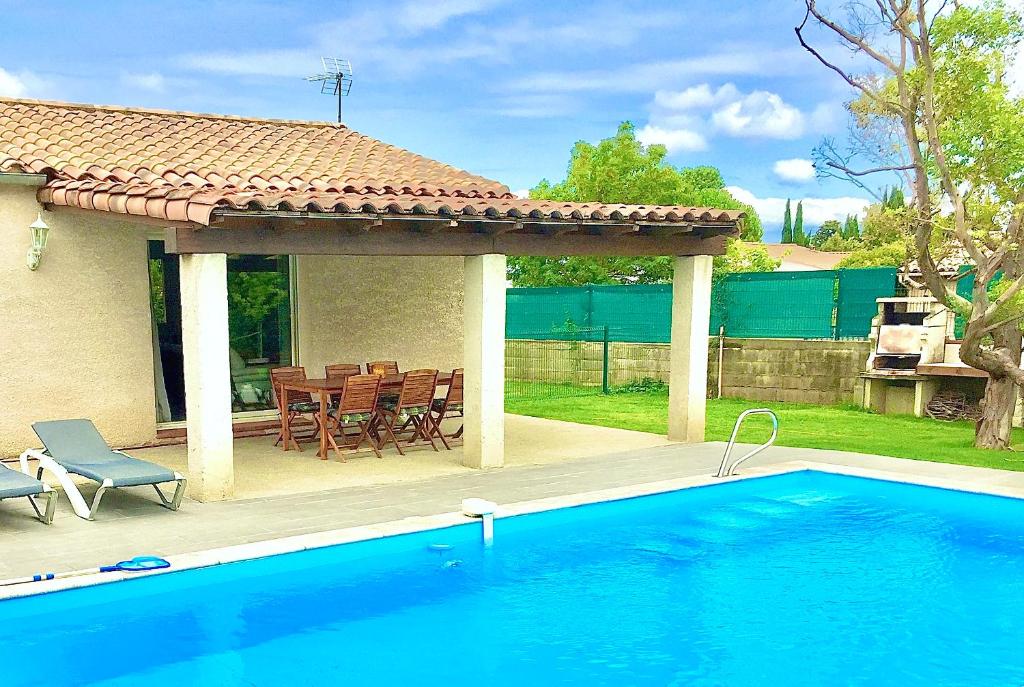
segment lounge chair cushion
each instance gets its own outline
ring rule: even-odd
[[[44,492],[43,483],[36,479],[19,471],[0,465],[0,499],[29,496]]]
[[[174,481],[176,477],[173,471],[153,463],[121,454],[111,450],[90,420],[83,419],[37,422],[31,426],[44,445],[46,453],[69,472],[99,482],[109,479],[115,487],[146,485]]]
[[[320,406],[319,402],[295,402],[289,404],[289,410],[293,412],[306,413],[312,413],[319,412]]]
[[[435,398],[432,402],[432,409],[436,412],[440,412],[445,409],[445,399],[441,398]],[[447,412],[461,412],[463,409],[463,404],[453,402],[448,404],[447,408]]]

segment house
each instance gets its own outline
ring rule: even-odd
[[[683,441],[703,441],[711,261],[738,232],[743,213],[702,208],[563,203],[516,198],[507,186],[367,137],[342,125],[0,98],[0,336],[4,342],[0,366],[0,454],[13,455],[35,443],[29,424],[39,419],[91,417],[113,445],[136,446],[153,442],[161,430],[183,426],[187,434],[191,495],[200,500],[228,498],[233,484],[233,425],[276,418],[265,377],[272,366],[299,364],[314,372],[327,363],[396,359],[405,367],[466,368],[464,461],[473,468],[502,466],[506,255],[676,255],[670,436]],[[37,249],[26,262],[24,251],[35,239]]]
[[[848,256],[849,252],[829,252],[821,251],[795,244],[764,244],[764,248],[773,259],[782,261],[776,271],[795,271],[828,270],[836,269],[838,263]]]

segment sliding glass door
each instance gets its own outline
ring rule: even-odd
[[[229,354],[232,406],[235,413],[269,410],[274,407],[270,391],[269,368],[292,365],[292,308],[290,282],[290,266],[288,256],[264,256],[230,255],[227,262],[227,281],[230,347]],[[177,256],[165,254],[162,241],[152,241],[148,244],[151,303],[154,324],[155,370],[159,422],[182,421],[185,417],[184,381],[181,336],[181,311]]]

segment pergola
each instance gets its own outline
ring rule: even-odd
[[[724,253],[726,237],[736,234],[738,215],[709,210],[621,207],[599,218],[585,215],[586,207],[561,205],[562,217],[534,216],[525,211],[509,216],[394,211],[368,202],[363,211],[330,213],[288,210],[214,210],[207,225],[178,225],[167,228],[166,250],[180,255],[190,474],[201,498],[221,498],[230,492],[232,439],[227,353],[228,337],[226,258],[228,253],[411,256],[465,256],[464,325],[465,411],[464,456],[467,465],[479,468],[501,467],[504,460],[505,288],[507,255],[675,255],[671,344],[669,438],[687,442],[703,441],[704,431],[712,256]],[[522,211],[536,203],[521,202]]]
[[[204,501],[230,497],[234,478],[226,255],[464,256],[465,463],[476,468],[501,467],[504,459],[504,356],[506,257],[510,255],[674,256],[669,431],[672,440],[703,441],[712,256],[724,254],[727,237],[738,235],[743,213],[705,208],[571,203],[516,198],[505,186],[384,144],[336,124],[274,121],[117,108],[11,101],[5,110],[18,126],[39,133],[30,143],[13,138],[7,170],[47,176],[36,199],[54,212],[116,214],[164,231],[165,251],[179,255],[188,452],[192,496]]]

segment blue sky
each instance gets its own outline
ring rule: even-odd
[[[808,167],[812,148],[825,136],[843,137],[847,125],[842,103],[851,96],[839,81],[799,48],[791,28],[803,17],[798,0],[754,2],[542,2],[531,0],[437,0],[433,2],[191,2],[159,3],[106,1],[101,3],[0,0],[4,39],[0,44],[0,91],[1,95],[299,119],[334,119],[334,102],[301,77],[319,71],[321,54],[351,59],[356,80],[346,105],[346,123],[364,133],[506,183],[515,191],[529,188],[542,178],[562,179],[572,144],[579,139],[594,141],[612,134],[620,120],[633,120],[644,141],[665,143],[675,165],[711,164],[719,167],[737,196],[756,205],[767,227],[766,240],[777,240],[784,198],[804,198],[808,226],[859,209],[867,195],[848,184],[815,180]]]

